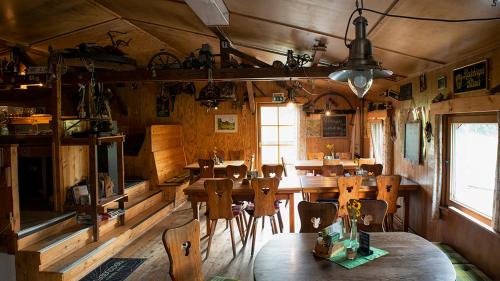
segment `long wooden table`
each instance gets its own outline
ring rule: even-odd
[[[281,180],[276,196],[278,200],[289,200],[289,204],[290,208],[289,212],[290,232],[295,232],[295,222],[294,217],[295,215],[294,194],[303,192],[310,193],[338,193],[336,177],[306,176],[298,177],[286,177]],[[199,220],[199,203],[204,202],[208,200],[204,187],[204,181],[207,179],[200,179],[185,189],[184,192],[187,196],[191,204],[193,211],[193,217]],[[404,226],[406,232],[408,228],[409,212],[409,193],[419,190],[419,184],[403,177],[399,191],[400,195],[405,198],[405,219]],[[249,201],[253,200],[253,191],[249,185],[244,185],[239,182],[235,182],[233,188],[233,201]],[[363,185],[360,191],[362,198],[375,198],[377,188],[375,177],[366,177],[363,181]]]
[[[384,233],[370,233],[370,245],[387,251],[390,253],[353,269],[349,270],[333,262],[315,257],[312,252],[318,234],[277,234],[261,248],[254,261],[254,280],[259,281],[283,280],[294,281],[313,280],[317,281],[324,280],[408,280],[431,281],[437,280],[452,281],[456,278],[455,270],[448,257],[432,243],[414,234],[405,232],[388,232]]]
[[[301,188],[300,178],[296,177],[286,177],[281,180],[279,186],[278,191],[276,194],[276,199],[281,200],[289,200],[290,212],[289,218],[290,224],[290,232],[294,232],[294,194],[302,191]],[[208,198],[204,188],[204,182],[208,179],[201,178],[183,191],[188,197],[188,199],[191,203],[194,218],[199,220],[199,203],[203,202],[207,202]],[[254,193],[249,184],[243,184],[240,182],[235,182],[233,186],[232,196],[234,201],[253,201]],[[208,229],[208,223],[207,225],[207,231]]]
[[[238,166],[242,165],[246,162],[243,160],[229,160],[223,162],[216,165],[214,165],[214,171],[217,177],[218,176],[225,176],[226,172],[225,171],[228,165],[231,165]],[[198,163],[196,162],[195,162],[185,166],[184,169],[188,169],[190,171],[191,179],[198,172],[200,168]]]
[[[337,177],[309,176],[300,176],[301,185],[303,193],[308,193],[316,195],[323,193],[330,193],[335,196],[338,196],[339,191],[337,187]],[[400,187],[398,193],[398,197],[403,197],[404,203],[404,215],[403,230],[407,233],[410,211],[409,209],[410,205],[410,193],[416,191],[420,188],[419,184],[407,178],[402,177]],[[377,188],[376,177],[364,177],[360,191],[359,198],[376,198]]]
[[[295,163],[295,168],[296,170],[317,171],[321,171],[323,166],[323,160],[297,160]],[[358,164],[357,164],[352,160],[340,160],[340,164],[342,164],[346,170],[352,170],[358,168]]]

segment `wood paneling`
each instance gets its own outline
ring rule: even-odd
[[[500,253],[500,236],[455,213],[450,215],[439,221],[431,219],[432,186],[435,161],[434,156],[434,138],[429,144],[422,140],[426,145],[426,152],[420,164],[415,165],[403,158],[404,138],[404,122],[413,120],[412,108],[424,108],[423,112],[429,111],[432,99],[438,94],[437,79],[444,74],[448,77],[448,87],[444,93],[452,92],[452,69],[488,58],[490,65],[490,85],[494,86],[500,83],[500,49],[466,59],[426,73],[427,85],[427,90],[421,93],[419,89],[419,77],[410,78],[401,82],[400,84],[413,82],[413,100],[401,102],[392,101],[394,105],[396,131],[394,143],[394,173],[410,178],[418,182],[422,188],[420,194],[411,194],[411,214],[418,214],[410,217],[410,228],[420,235],[432,241],[443,241],[458,249],[461,253],[492,277],[500,278],[500,270],[497,265],[497,259],[491,256],[491,253]],[[484,89],[455,96],[456,100],[433,106],[436,110],[450,105],[461,104],[458,99],[481,95],[488,94]],[[497,96],[479,98],[486,101],[498,103]],[[461,112],[468,111],[465,107],[455,108]],[[431,113],[430,120],[435,127],[434,119]],[[471,244],[467,242],[472,240],[477,242]],[[393,90],[399,90],[396,86]],[[422,114],[418,114],[421,118]]]

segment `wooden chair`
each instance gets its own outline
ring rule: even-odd
[[[206,257],[208,258],[210,252],[212,239],[216,229],[218,219],[225,219],[229,224],[231,239],[233,254],[234,258],[236,256],[236,252],[233,229],[233,218],[237,219],[236,220],[242,242],[244,238],[243,231],[243,223],[241,217],[241,205],[232,205],[232,195],[233,181],[230,179],[216,179],[212,180],[206,180],[204,183],[205,190],[207,194],[208,198],[207,204],[209,209],[208,216],[210,223],[210,231]]]
[[[347,177],[341,176],[343,177],[338,177],[338,187],[339,191],[338,208],[338,216],[344,218],[348,217],[348,214],[346,206],[347,202],[352,199],[359,199],[359,190],[361,186],[362,182],[362,176],[353,176]]]
[[[383,165],[381,164],[362,164],[361,166],[360,164],[360,169],[367,171],[369,176],[378,176],[382,174],[383,169]]]
[[[334,223],[337,217],[337,206],[333,203],[313,203],[305,201],[301,201],[298,205],[298,212],[300,217],[301,223],[300,233],[315,233]]]
[[[163,243],[170,261],[170,268],[169,273],[173,281],[182,281],[187,280],[200,281],[204,281],[205,279],[202,272],[202,265],[200,245],[200,224],[198,220],[192,220],[186,224],[176,228],[165,230],[162,237]],[[214,277],[208,279],[209,281],[222,280],[233,280],[223,277]]]
[[[245,165],[236,166],[234,165],[228,165],[226,168],[226,174],[227,178],[231,179],[234,181],[240,181],[246,178],[247,176],[247,166]]]
[[[286,178],[288,175],[286,168],[286,164],[284,158],[285,157],[281,157],[281,163],[283,167],[283,173]]]
[[[342,164],[340,159],[323,159],[323,165],[340,165]]]
[[[341,165],[324,165],[322,168],[322,176],[331,177],[339,176],[343,176],[344,174],[344,169],[343,165],[339,164]]]
[[[359,160],[359,164],[360,166],[364,164],[368,164],[371,165],[375,164],[375,159],[373,158],[360,158]]]
[[[200,172],[198,178],[213,178],[215,177],[214,168],[215,164],[213,160],[211,159],[199,159],[198,162],[200,168]]]
[[[230,150],[228,153],[229,159],[227,160],[243,160],[244,158],[244,151],[242,150],[233,150],[235,151]]]
[[[324,153],[322,152],[311,152],[307,154],[307,159],[310,160],[323,160],[324,158]]]
[[[275,195],[278,189],[279,183],[279,178],[258,178],[251,181],[251,187],[254,192],[254,197],[253,204],[245,209],[250,216],[247,228],[247,231],[244,242],[248,241],[249,233],[251,232],[253,236],[251,254],[253,257],[256,237],[256,227],[259,218],[270,217],[270,221],[273,233],[276,234],[277,230],[276,222],[274,216],[279,210],[279,205],[276,209],[276,197]]]
[[[273,165],[267,164],[263,165],[262,164],[262,169],[263,177],[266,178],[274,177],[280,180],[282,179],[283,174],[284,170],[284,166],[280,164]]]
[[[162,237],[163,243],[168,255],[170,262],[170,266],[169,273],[173,281],[181,281],[185,280],[204,281],[204,277],[202,271],[202,266],[200,246],[200,224],[198,220],[192,220],[191,222],[179,227],[165,230]]]
[[[360,200],[361,206],[360,212],[360,216],[357,220],[357,229],[368,232],[384,232],[385,230],[384,224],[387,211],[387,203],[382,200]]]
[[[393,217],[397,210],[397,203],[398,193],[400,185],[401,180],[401,176],[397,175],[390,176],[378,176],[377,179],[377,190],[378,188],[377,197],[378,200],[383,200],[387,203],[388,207],[387,213],[388,215],[386,221],[388,227],[388,231],[393,231]]]
[[[284,166],[280,164],[274,165],[266,164],[262,166],[261,170],[262,168],[263,177],[266,178],[276,178],[280,180],[282,179],[282,176],[284,172]],[[278,212],[277,214],[280,231],[281,232],[283,232],[283,223],[281,213],[278,208]],[[264,228],[264,223],[265,219],[263,217],[262,228]],[[276,204],[279,208],[280,201],[277,201]],[[286,206],[287,204],[289,202],[286,202]]]
[[[219,159],[221,159],[225,160],[225,155],[224,151],[220,150],[217,150],[215,155],[214,152],[215,151],[210,151],[209,154],[210,159],[214,159],[212,158],[216,155]]]
[[[351,160],[352,158],[352,154],[349,152],[337,152],[336,154],[337,158],[341,159],[342,160]]]

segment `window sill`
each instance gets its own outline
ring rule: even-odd
[[[455,207],[451,206],[445,207],[447,206],[441,206],[440,208],[440,212],[442,215],[442,217],[446,219],[446,218],[449,214],[449,212],[452,212],[458,215],[463,217],[469,221],[483,228],[487,231],[500,236],[500,234],[495,231],[491,226],[484,223],[470,215],[462,211]]]

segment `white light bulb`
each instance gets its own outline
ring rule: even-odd
[[[351,71],[351,72],[348,77],[348,84],[352,91],[360,98],[361,98],[367,93],[371,86],[373,82],[373,71],[371,70],[367,70],[365,71]]]

